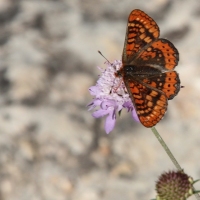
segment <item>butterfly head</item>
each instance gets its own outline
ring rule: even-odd
[[[125,76],[124,75],[124,67],[123,65],[120,69],[115,72],[115,76],[120,78],[121,77]]]

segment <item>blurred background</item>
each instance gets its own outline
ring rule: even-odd
[[[0,164],[0,200],[129,200],[137,199],[146,200],[155,198],[155,182],[161,173],[175,168],[150,130],[133,121],[129,113],[123,111],[121,117],[118,117],[115,129],[107,136],[104,130],[104,119],[94,119],[88,111],[86,105],[93,101],[87,89],[94,84],[100,73],[96,66],[104,67],[105,60],[97,53],[99,49],[111,62],[115,59],[121,59],[128,15],[132,10],[137,8],[143,10],[155,20],[161,29],[161,38],[166,38],[175,44],[180,54],[180,61],[176,70],[180,73],[181,83],[184,87],[175,98],[169,102],[168,111],[164,118],[156,127],[186,172],[196,179],[200,178],[200,68],[200,0],[126,0],[122,1],[114,0],[97,0],[0,0]],[[196,183],[197,189],[200,189],[200,184]]]

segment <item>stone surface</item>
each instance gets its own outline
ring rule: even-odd
[[[114,200],[151,199],[155,198],[155,182],[161,173],[175,168],[150,130],[131,120],[130,115],[125,112],[117,120],[115,129],[107,136],[104,130],[104,119],[94,119],[88,111],[86,106],[92,99],[88,91],[89,87],[95,84],[99,71],[96,66],[104,67],[105,60],[97,53],[99,49],[111,61],[121,58],[127,20],[130,11],[137,8],[143,10],[156,20],[161,30],[161,37],[166,38],[173,42],[180,54],[180,60],[177,70],[180,74],[181,84],[185,86],[174,100],[169,102],[169,107],[166,116],[156,127],[186,172],[196,179],[200,178],[199,146],[200,140],[200,48],[200,8],[199,1],[194,0],[188,1],[175,0],[131,1],[133,0],[122,1],[56,0],[0,0],[0,139],[0,200],[36,200],[40,199],[55,200]],[[200,183],[196,183],[198,190],[200,187]]]

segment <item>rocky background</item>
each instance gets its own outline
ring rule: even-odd
[[[175,168],[150,130],[132,120],[129,113],[123,112],[121,116],[117,121],[115,129],[107,136],[104,130],[104,119],[94,119],[88,111],[86,106],[92,99],[88,91],[89,87],[95,84],[98,77],[99,71],[96,66],[104,67],[105,60],[96,52],[100,49],[110,61],[121,58],[126,28],[127,18],[131,10],[138,8],[149,14],[159,25],[161,32],[161,37],[166,38],[173,42],[180,54],[180,62],[177,68],[184,88],[174,100],[169,102],[169,107],[166,116],[156,127],[186,172],[196,179],[200,178],[200,50],[200,0],[126,0],[122,1],[114,0],[107,1],[103,0],[94,1],[90,0],[0,0],[0,145],[0,200],[132,200],[136,199],[147,200],[155,198],[155,182],[161,173]],[[200,183],[196,183],[196,188],[200,190]]]

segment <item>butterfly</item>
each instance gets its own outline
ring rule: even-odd
[[[128,18],[127,28],[122,56],[122,67],[114,74],[118,77],[122,77],[128,93],[136,110],[139,120],[146,127],[150,127],[154,126],[162,119],[166,112],[169,100],[173,99],[177,95],[180,90],[180,81],[178,73],[174,69],[178,63],[179,59],[179,55],[178,51],[170,41],[159,37],[160,33],[159,28],[155,21],[145,13],[143,11],[136,9],[131,12]]]

